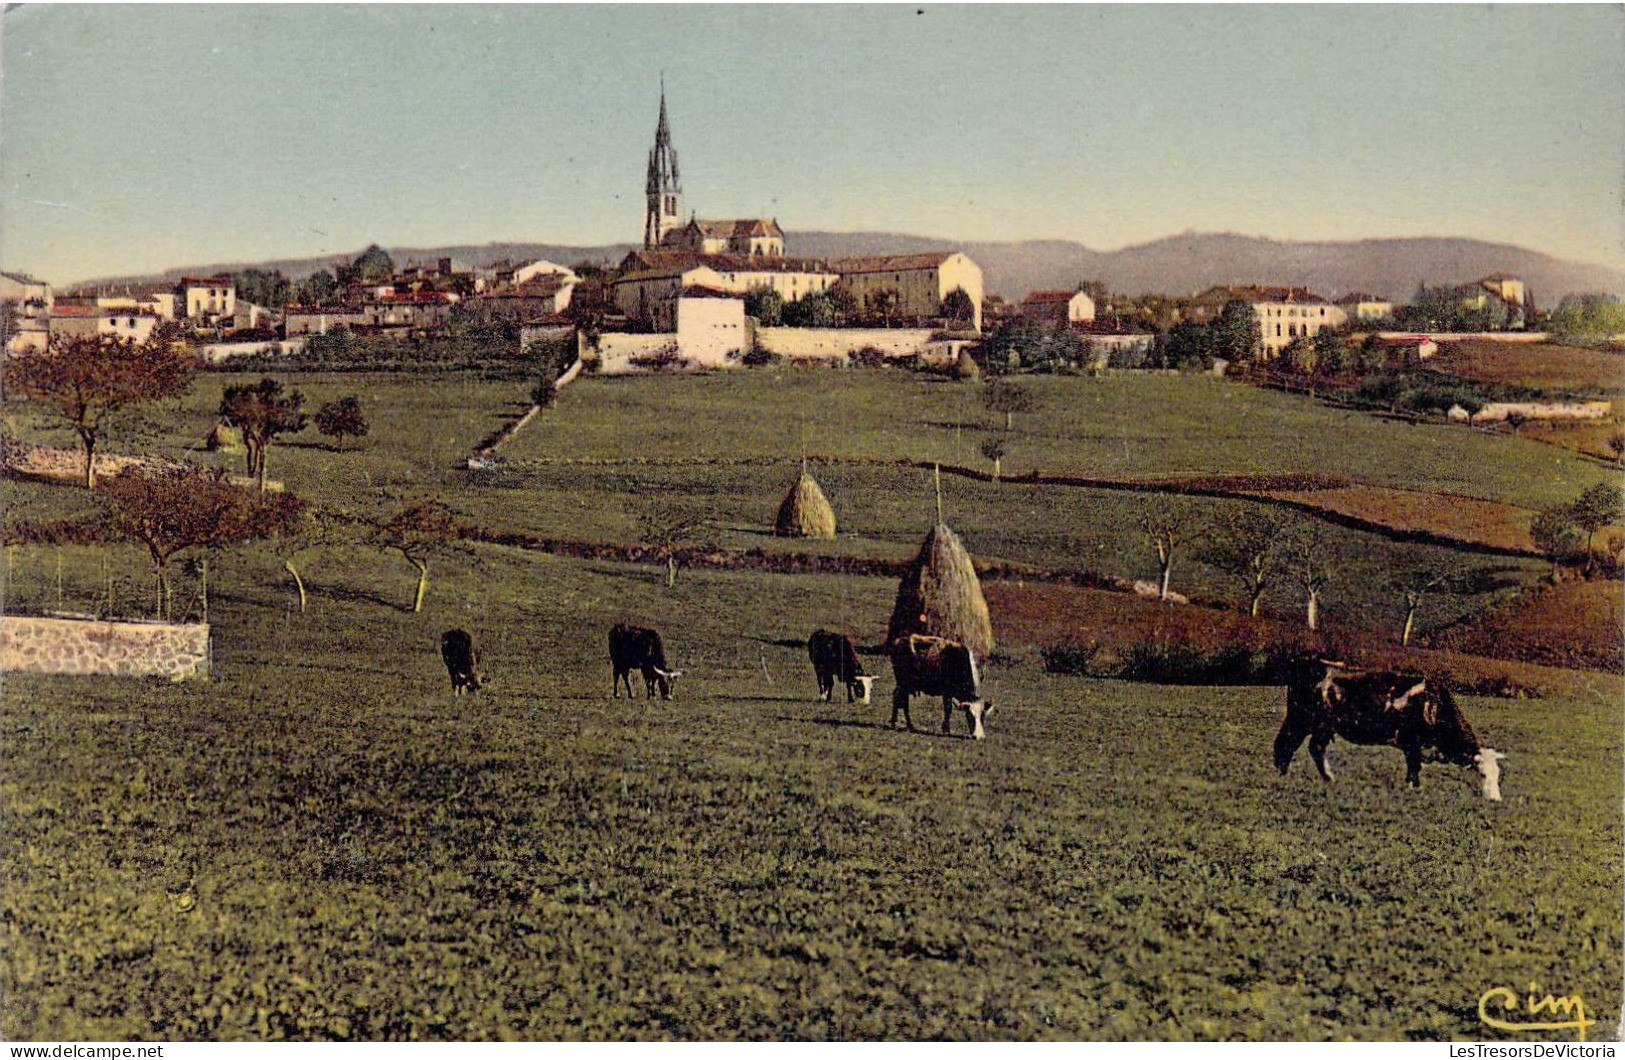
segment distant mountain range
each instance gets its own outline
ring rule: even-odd
[[[965,242],[897,234],[804,232],[786,234],[787,251],[797,256],[824,258],[869,254],[898,254],[951,249],[965,251],[983,268],[987,291],[1015,300],[1034,290],[1073,287],[1084,280],[1101,280],[1114,292],[1190,295],[1219,284],[1270,284],[1303,286],[1331,298],[1356,291],[1407,300],[1421,282],[1432,286],[1465,283],[1497,271],[1523,278],[1539,306],[1550,309],[1563,295],[1599,291],[1625,295],[1625,270],[1564,260],[1516,246],[1453,238],[1378,239],[1349,242],[1288,242],[1229,234],[1188,233],[1105,253],[1071,241]],[[615,263],[633,247],[629,244],[575,246],[515,242],[418,248],[387,247],[396,263],[449,257],[474,265],[542,258],[572,264],[580,262]],[[145,282],[248,268],[274,269],[297,278],[333,264],[335,258],[306,258],[192,266],[153,276],[115,278],[101,283]]]

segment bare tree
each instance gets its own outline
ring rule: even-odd
[[[440,501],[431,499],[406,506],[376,528],[375,539],[379,547],[398,553],[416,569],[419,575],[411,612],[421,612],[429,582],[429,562],[435,555],[464,550],[459,544],[462,534],[450,508]]]
[[[84,483],[88,490],[96,487],[95,452],[111,417],[131,405],[177,396],[189,390],[197,368],[195,358],[180,349],[163,333],[143,345],[110,336],[68,336],[53,338],[45,352],[4,359],[3,390],[49,407],[78,434],[85,459]]]
[[[1159,566],[1159,600],[1166,601],[1169,596],[1172,569],[1176,556],[1182,547],[1200,538],[1206,526],[1200,512],[1185,498],[1163,494],[1155,500],[1150,509],[1140,517],[1140,528],[1157,555]]]
[[[705,515],[667,504],[661,504],[639,517],[640,537],[654,546],[665,559],[667,570],[667,589],[674,587],[678,570],[677,551],[681,544],[708,521]]]
[[[290,494],[258,495],[230,484],[222,472],[187,467],[158,469],[132,468],[109,480],[103,489],[113,502],[113,523],[119,531],[147,547],[157,581],[157,618],[164,619],[170,612],[169,564],[176,556],[194,549],[254,538],[275,536],[296,523],[305,509],[305,502]]]
[[[1245,593],[1245,609],[1250,616],[1257,618],[1268,582],[1275,572],[1282,543],[1283,529],[1280,519],[1272,513],[1251,506],[1236,510],[1213,523],[1201,549],[1202,558],[1212,566],[1240,579]]]
[[[1306,626],[1312,632],[1320,629],[1320,613],[1322,597],[1329,583],[1329,563],[1326,556],[1329,542],[1319,529],[1312,527],[1301,527],[1290,536],[1284,549],[1285,568],[1289,576],[1304,591]]]

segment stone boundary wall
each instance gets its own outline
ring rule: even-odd
[[[466,462],[467,469],[478,470],[492,466],[492,459],[496,451],[507,443],[543,411],[542,406],[533,404],[523,415],[497,432],[495,436],[479,446]],[[584,362],[579,356],[572,364],[554,383],[555,392],[560,391],[576,379],[582,373]]]
[[[281,358],[293,358],[303,353],[308,343],[304,338],[272,341],[224,342],[204,345],[199,348],[199,355],[210,364],[218,364],[236,357],[263,356],[268,359]]]
[[[7,673],[95,674],[125,676],[164,676],[174,680],[210,675],[210,627],[206,624],[168,624],[0,615],[0,669]]]
[[[763,327],[756,330],[757,345],[764,350],[792,359],[843,359],[849,354],[865,347],[875,347],[888,359],[926,354],[933,332],[928,329],[883,329]]]
[[[1451,342],[1473,340],[1520,343],[1535,343],[1548,341],[1549,335],[1545,332],[1498,332],[1456,333],[1417,331],[1378,331],[1377,336],[1381,339],[1404,339],[1420,336],[1425,336],[1437,342]]]
[[[1475,414],[1469,416],[1459,405],[1449,410],[1449,417],[1454,420],[1467,420],[1475,424],[1502,422],[1515,413],[1521,415],[1528,420],[1569,420],[1604,419],[1612,415],[1612,403],[1608,401],[1549,403],[1490,403],[1485,405]]]
[[[6,442],[3,455],[3,466],[6,473],[60,484],[81,485],[84,477],[84,456],[81,450],[41,446],[12,440]],[[99,453],[94,457],[97,479],[114,477],[132,467],[143,467],[155,470],[168,470],[195,466],[159,457],[144,457]],[[227,480],[234,485],[246,488],[258,488],[254,477],[228,473]],[[264,488],[270,492],[281,492],[284,487],[280,481],[267,479]]]
[[[658,356],[669,351],[675,358],[678,348],[675,333],[638,334],[634,333],[601,333],[598,338],[596,348],[599,361],[598,373],[604,375],[633,374],[651,370],[632,363],[634,359]]]

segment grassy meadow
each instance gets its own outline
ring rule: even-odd
[[[302,615],[272,545],[225,549],[209,559],[215,679],[180,684],[6,674],[0,713],[0,1036],[12,1039],[487,1039],[904,1038],[1441,1039],[1482,1037],[1477,998],[1497,985],[1583,995],[1600,1039],[1619,1025],[1624,690],[1617,676],[1580,672],[1542,700],[1462,698],[1477,731],[1507,755],[1501,805],[1480,799],[1473,774],[1429,764],[1419,792],[1405,789],[1399,751],[1333,744],[1338,783],[1324,786],[1303,754],[1283,779],[1269,763],[1282,689],[1161,686],[1046,674],[1035,626],[1011,624],[986,672],[995,706],[985,743],[938,736],[939,711],[916,699],[917,734],[888,730],[889,668],[870,707],[817,703],[802,643],[820,625],[878,642],[896,589],[889,579],[690,569],[669,590],[659,567],[553,557],[485,544],[434,562],[424,612],[409,612],[415,575],[401,559],[350,546],[307,557],[310,609]],[[627,543],[659,512],[707,515],[695,543],[900,559],[911,554],[934,514],[927,474],[860,461],[935,460],[976,466],[987,417],[973,390],[898,372],[760,370],[703,377],[580,380],[507,448],[501,472],[463,470],[468,451],[525,406],[525,385],[460,376],[310,375],[290,378],[309,406],[359,392],[373,432],[335,452],[311,431],[271,450],[269,475],[317,503],[376,515],[431,494],[487,529]],[[1040,407],[1017,418],[1006,469],[1109,476],[1318,472],[1521,505],[1566,500],[1610,471],[1555,447],[1453,427],[1394,423],[1206,378],[1033,379]],[[1136,522],[1156,495],[945,479],[947,516],[978,556],[1140,579],[1156,573]],[[1326,526],[1338,573],[1325,601],[1328,626],[1396,631],[1397,603],[1379,583],[1395,567],[1497,568],[1504,588],[1429,600],[1421,621],[1436,628],[1534,582],[1542,565]],[[8,547],[8,610],[140,611],[152,591],[142,558],[127,546]],[[226,376],[208,374],[184,401],[150,410],[107,447],[230,465],[241,458],[201,451]],[[620,618],[657,626],[682,677],[673,702],[611,700],[604,634]],[[806,446],[843,523],[834,543],[786,542],[763,534]],[[8,524],[85,515],[100,502],[76,489],[4,481]],[[491,684],[473,698],[453,699],[436,648],[443,629],[473,631]],[[1229,601],[1236,588],[1193,556],[1176,567],[1175,589]],[[26,408],[7,408],[7,426],[28,439],[72,444]],[[1278,585],[1268,605],[1295,614],[1295,594]],[[195,572],[177,598],[197,615]],[[1205,499],[1210,513],[1248,502]]]

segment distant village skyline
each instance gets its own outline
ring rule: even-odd
[[[640,243],[644,167],[664,75],[689,215],[774,217],[786,231],[887,232],[969,242],[1067,240],[1104,252],[1192,232],[1230,232],[1291,243],[1442,236],[1509,244],[1577,262],[1625,267],[1620,175],[1625,169],[1625,94],[1613,65],[1625,41],[1625,19],[1615,7],[1519,8],[956,7],[768,8],[118,8],[16,8],[4,15],[3,261],[58,284],[212,263],[344,256],[371,242],[397,247],[527,241],[577,247]],[[138,22],[153,48],[123,48]]]

